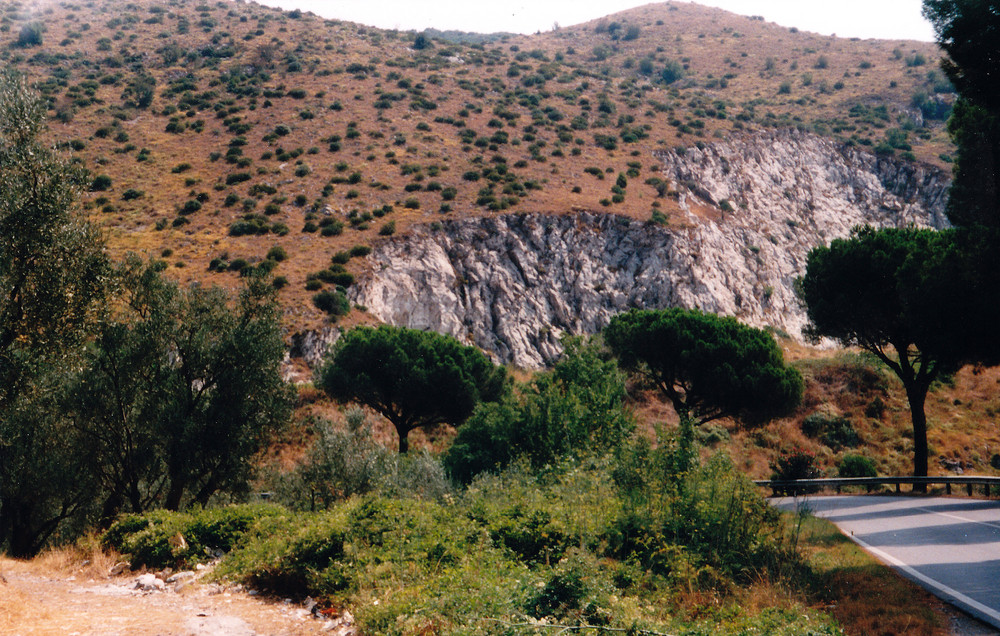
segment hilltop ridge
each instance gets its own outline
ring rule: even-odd
[[[135,251],[168,261],[172,277],[236,285],[239,272],[262,266],[276,275],[289,331],[315,329],[328,318],[310,299],[370,275],[370,264],[356,256],[389,237],[409,234],[410,227],[513,212],[559,214],[585,209],[683,228],[690,222],[678,189],[662,176],[661,153],[723,141],[735,134],[784,128],[806,130],[860,149],[944,169],[951,149],[942,124],[952,98],[948,83],[936,68],[936,46],[918,42],[850,40],[810,34],[714,9],[679,2],[650,5],[534,36],[503,36],[490,42],[456,43],[420,34],[384,30],[246,3],[187,0],[117,2],[92,0],[52,4],[36,15],[24,4],[9,3],[0,18],[0,60],[27,73],[51,104],[50,137],[90,173],[82,200],[91,217],[106,230],[113,252]],[[371,319],[355,310],[343,324]]]

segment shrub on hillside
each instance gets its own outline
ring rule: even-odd
[[[26,48],[41,45],[43,41],[43,35],[47,28],[41,22],[33,21],[22,26],[16,41],[17,46]]]
[[[815,454],[801,448],[796,447],[783,453],[775,460],[770,463],[772,471],[770,479],[778,481],[787,481],[805,479],[815,479],[821,477],[821,473],[816,464]],[[819,489],[815,486],[798,486],[790,488],[774,488],[774,495],[794,495],[815,492]]]
[[[112,184],[112,179],[107,175],[99,175],[94,178],[90,185],[90,190],[94,192],[105,191],[111,188]]]
[[[347,314],[350,310],[350,303],[344,293],[339,291],[322,291],[313,296],[312,301],[315,306],[326,313],[333,318]]]
[[[846,478],[876,477],[878,473],[875,463],[872,459],[858,454],[847,454],[841,460],[838,465],[838,476]]]
[[[861,444],[861,439],[851,422],[846,416],[817,412],[806,417],[802,423],[802,432],[808,436],[819,440],[824,444],[835,450],[845,447],[853,448]]]

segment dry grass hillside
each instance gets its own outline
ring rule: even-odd
[[[656,150],[709,142],[741,130],[792,125],[886,152],[943,165],[950,150],[942,120],[952,96],[936,65],[937,51],[932,44],[823,37],[688,3],[660,3],[544,34],[446,41],[239,2],[82,0],[40,4],[9,2],[0,7],[0,62],[26,72],[50,103],[50,135],[68,157],[88,170],[82,201],[117,253],[133,251],[168,261],[174,278],[237,285],[239,271],[255,266],[273,269],[290,331],[316,327],[329,319],[309,301],[318,290],[348,285],[362,272],[357,255],[383,237],[440,219],[514,211],[561,213],[585,207],[648,220],[656,208],[668,218],[677,205],[657,176]],[[347,321],[366,320],[357,310]]]

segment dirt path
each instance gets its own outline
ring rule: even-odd
[[[199,581],[168,585],[163,590],[145,591],[136,588],[137,575],[133,573],[108,578],[106,567],[95,568],[86,563],[73,567],[47,567],[36,562],[23,562],[0,558],[0,634],[20,635],[112,635],[153,634],[167,636],[248,636],[256,634],[299,636],[324,633],[348,636],[354,632],[345,621],[318,620],[299,604],[266,601],[241,591]]]

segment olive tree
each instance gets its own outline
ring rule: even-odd
[[[485,354],[473,347],[462,345],[456,338],[436,333],[384,325],[377,328],[357,327],[345,333],[336,343],[321,373],[321,385],[334,399],[356,401],[373,409],[388,419],[398,432],[400,454],[408,451],[408,435],[413,429],[447,423],[457,426],[466,421],[478,402],[498,400],[505,388],[506,370],[493,364]]]
[[[142,264],[133,259],[123,266],[124,302],[118,313],[102,325],[82,371],[75,377],[68,407],[99,457],[96,469],[104,490],[101,516],[106,522],[122,509],[138,513],[155,506],[175,510],[188,503],[205,505],[215,493],[239,493],[247,490],[255,458],[290,415],[294,393],[281,377],[284,348],[278,310],[272,288],[259,278],[250,278],[237,299],[218,287],[195,285],[183,288],[161,276],[162,263]]]
[[[85,512],[94,495],[88,472],[93,456],[57,406],[56,397],[63,387],[63,375],[80,363],[85,341],[94,332],[108,293],[110,268],[99,233],[86,223],[75,204],[75,192],[83,177],[63,162],[39,138],[44,126],[45,103],[28,89],[23,78],[10,74],[0,76],[0,299],[0,544],[13,556],[27,556],[37,552],[65,521]]]

